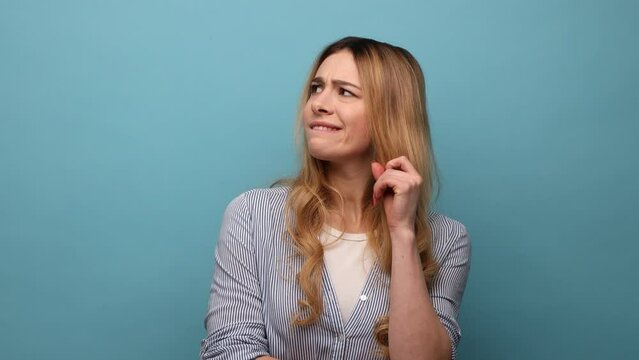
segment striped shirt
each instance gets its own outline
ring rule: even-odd
[[[336,296],[325,267],[323,271],[323,292],[324,310],[317,322],[307,327],[294,326],[291,321],[292,316],[298,309],[298,300],[304,296],[295,279],[303,261],[297,253],[286,233],[284,222],[284,206],[289,187],[277,187],[268,189],[256,189],[245,192],[231,201],[225,212],[215,252],[215,269],[213,274],[207,314],[204,321],[208,336],[201,341],[200,359],[253,359],[267,354],[281,360],[298,359],[379,359],[378,346],[373,336],[373,329],[379,317],[388,313],[390,279],[377,262],[373,266],[361,292],[367,296],[358,301],[346,322],[342,320]],[[458,221],[429,210],[428,218],[433,234],[433,251],[440,268],[428,288],[435,311],[450,337],[454,360],[461,335],[457,318],[470,266],[470,242],[465,226]]]

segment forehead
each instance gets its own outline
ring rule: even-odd
[[[344,50],[333,54],[326,58],[320,65],[316,72],[315,76],[324,78],[325,81],[329,81],[333,79],[347,81],[359,86],[359,76],[357,67],[353,57],[349,51]]]

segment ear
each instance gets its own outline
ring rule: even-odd
[[[381,164],[375,161],[371,163],[371,166],[372,174],[375,180],[377,180],[382,174],[385,170],[385,167]]]

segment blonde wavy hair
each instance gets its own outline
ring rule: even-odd
[[[432,250],[432,234],[427,218],[431,196],[439,182],[432,146],[426,104],[424,75],[416,59],[406,49],[370,39],[355,37],[346,37],[327,46],[316,59],[305,82],[298,111],[297,128],[298,144],[304,137],[302,110],[310,95],[311,83],[321,63],[332,54],[346,50],[352,54],[359,73],[371,141],[375,160],[383,164],[394,158],[405,155],[423,178],[423,188],[416,214],[415,233],[425,281],[428,285],[437,269]],[[299,310],[292,318],[294,325],[305,326],[315,323],[323,312],[322,283],[323,257],[323,247],[318,237],[330,211],[338,209],[343,213],[343,198],[339,191],[327,183],[324,161],[313,158],[308,151],[305,140],[301,144],[301,169],[295,179],[279,180],[275,184],[291,186],[286,203],[286,228],[298,253],[304,259],[301,268],[296,277],[304,297],[298,300]],[[381,206],[372,207],[371,203],[374,180],[372,174],[362,205],[364,222],[368,225],[368,243],[383,271],[390,276],[391,264],[391,245],[388,225]],[[388,357],[388,316],[381,316],[374,327],[374,335],[382,354]],[[340,199],[340,204],[331,203],[331,198]]]

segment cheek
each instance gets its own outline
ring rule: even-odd
[[[305,119],[305,122],[308,118],[309,120],[309,116],[311,112],[310,106],[308,102],[304,105],[304,106],[302,110],[302,117],[304,121]]]
[[[369,134],[368,120],[363,112],[358,112],[353,114],[352,118],[353,120],[353,128],[355,129],[358,136],[362,142],[368,142],[370,137]]]

